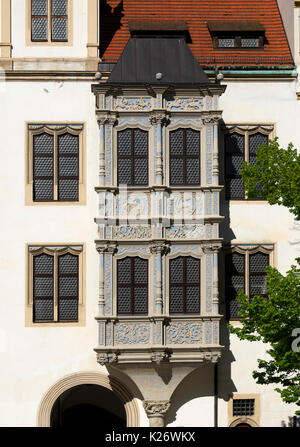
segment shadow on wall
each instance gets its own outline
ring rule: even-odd
[[[102,0],[100,8],[100,58],[102,58],[107,48],[114,36],[117,30],[121,28],[121,20],[125,14],[121,13],[124,11],[123,4],[123,0],[121,0],[117,6],[113,7],[109,5],[109,0]]]

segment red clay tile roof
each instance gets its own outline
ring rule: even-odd
[[[102,0],[101,8],[100,29],[101,40],[100,45],[100,57],[107,62],[117,62],[130,37],[128,22],[133,20],[174,21],[183,21],[187,24],[192,42],[188,44],[196,58],[201,65],[293,65],[293,61],[282,21],[276,0],[122,0]],[[263,50],[222,50],[214,49],[211,35],[208,29],[206,21],[258,21],[265,29],[266,42]]]

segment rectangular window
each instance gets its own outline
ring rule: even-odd
[[[68,0],[31,0],[31,42],[68,42]]]
[[[84,173],[83,125],[33,125],[28,125],[29,152],[28,150],[28,184],[26,190],[26,200],[27,204],[47,202],[78,202],[83,203],[85,194],[83,181]]]
[[[226,287],[225,292],[227,319],[239,319],[238,313],[240,308],[237,300],[237,296],[240,290],[244,291],[251,299],[256,295],[267,297],[266,292],[267,287],[266,280],[266,268],[270,263],[270,256],[274,246],[269,245],[264,249],[260,250],[255,248],[252,250],[247,249],[240,246],[225,255],[225,271]]]
[[[148,132],[140,129],[126,129],[118,132],[117,142],[118,158],[118,184],[125,184],[131,186],[135,185],[138,186],[148,186]]]
[[[137,257],[127,257],[117,261],[117,281],[118,285],[117,302],[118,314],[122,315],[147,314],[148,312],[148,260]]]
[[[28,306],[31,313],[30,320],[26,323],[60,323],[77,323],[82,321],[83,287],[83,267],[82,262],[83,246],[28,246],[29,266],[29,289]]]
[[[214,49],[241,49],[246,50],[257,49],[259,48],[263,49],[264,45],[264,36],[253,35],[249,34],[245,34],[237,36],[235,35],[227,36],[228,35],[216,36],[214,38]]]
[[[263,144],[268,144],[268,143],[272,128],[253,130],[243,130],[241,126],[236,126],[228,132],[227,130],[224,137],[225,143],[225,177],[226,199],[234,200],[238,199],[242,200],[246,198],[246,194],[243,181],[240,172],[244,161],[254,164],[256,160],[256,154],[259,147]],[[257,196],[254,200],[260,199],[259,192]]]
[[[200,185],[200,132],[192,129],[183,129],[181,128],[170,132],[170,186],[187,186]]]
[[[253,416],[254,414],[255,399],[233,399],[233,416]]]
[[[189,256],[190,257],[179,257],[170,260],[169,269],[170,269],[169,278],[170,289],[169,296],[169,302],[170,314],[184,313],[193,314],[200,312],[200,260]]]

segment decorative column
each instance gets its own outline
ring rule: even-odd
[[[168,251],[169,245],[164,241],[153,241],[150,247],[150,252],[155,255],[154,264],[155,262],[154,271],[154,281],[156,281],[155,294],[154,301],[155,313],[159,315],[163,314],[163,305],[162,282],[162,256]]]
[[[218,151],[218,124],[219,120],[220,119],[216,118],[213,123],[213,164],[212,168],[213,174],[213,185],[219,185],[219,172]]]
[[[219,251],[221,247],[218,245],[213,245],[202,248],[205,254],[206,272],[206,299],[205,308],[207,313],[211,313],[215,315],[219,313],[219,302],[218,279],[218,257]]]
[[[163,427],[165,426],[164,419],[165,415],[169,409],[170,407],[170,403],[169,399],[164,401],[145,401],[143,402],[143,406],[149,419],[150,427]]]
[[[100,132],[100,138],[99,161],[99,185],[101,186],[112,185],[114,181],[113,176],[113,151],[112,144],[113,140],[112,129],[117,120],[117,113],[106,110],[96,110],[97,120],[99,124]]]
[[[99,288],[98,309],[98,317],[103,317],[105,312],[104,313],[105,304],[104,283],[104,253],[106,250],[106,246],[104,245],[98,245],[97,244],[96,249],[99,254]]]
[[[154,146],[154,154],[156,162],[155,167],[155,181],[156,185],[161,186],[163,183],[164,175],[163,170],[162,147],[162,126],[166,123],[167,119],[168,113],[162,110],[153,110],[149,117],[150,122],[152,126],[156,127],[156,138],[154,138],[155,143]]]
[[[219,313],[219,299],[218,278],[218,263],[219,247],[213,247],[213,296],[212,301],[213,311],[214,315]]]
[[[100,131],[100,139],[99,158],[99,186],[105,186],[105,137],[104,126],[107,121],[107,117],[100,117],[102,118],[98,118],[98,122]]]

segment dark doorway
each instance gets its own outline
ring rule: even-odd
[[[52,409],[51,416],[51,427],[95,427],[100,424],[106,427],[126,427],[126,417],[124,405],[113,392],[103,387],[96,385],[79,385],[64,392],[56,401]]]

